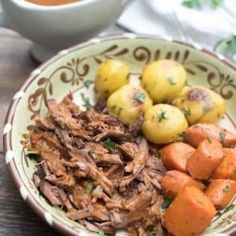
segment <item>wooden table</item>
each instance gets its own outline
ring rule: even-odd
[[[23,38],[14,32],[0,28],[0,105],[1,112],[0,115],[0,132],[2,133],[3,126],[6,112],[11,99],[19,87],[24,83],[31,71],[39,65],[29,54],[29,50],[31,46],[31,42],[28,40]],[[3,151],[2,138],[0,144],[0,236],[32,236],[32,235],[36,236],[59,235],[45,223],[35,215],[25,202],[22,200],[20,195],[16,189],[6,169]],[[113,26],[103,33],[103,35],[124,32],[115,26]]]

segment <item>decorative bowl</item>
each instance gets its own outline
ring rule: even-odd
[[[187,71],[190,83],[208,87],[222,95],[226,102],[227,106],[227,112],[220,124],[234,132],[236,131],[236,68],[219,55],[214,54],[196,45],[190,45],[170,39],[162,39],[151,36],[125,34],[120,36],[114,36],[107,38],[97,38],[58,53],[55,57],[48,61],[32,72],[30,76],[12,99],[6,118],[3,136],[4,142],[6,165],[22,197],[36,213],[50,225],[62,233],[68,235],[97,235],[97,234],[89,232],[81,225],[67,218],[64,213],[60,208],[52,207],[39,192],[32,181],[32,175],[35,169],[35,161],[25,157],[22,143],[23,137],[31,128],[33,123],[33,119],[37,114],[44,115],[47,111],[45,104],[48,99],[53,98],[59,101],[70,92],[73,92],[76,103],[84,106],[94,103],[94,94],[93,85],[96,69],[103,60],[107,58],[114,58],[122,61],[130,67],[131,71],[130,76],[139,77],[144,65],[160,58],[166,58],[175,60],[183,64]],[[217,215],[212,223],[203,234],[211,236],[221,233],[231,234],[236,231],[236,200]]]

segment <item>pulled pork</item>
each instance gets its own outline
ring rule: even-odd
[[[115,235],[116,230],[124,229],[128,231],[130,235],[150,235],[148,229],[157,229],[157,234],[151,235],[161,235],[161,216],[160,207],[163,201],[160,191],[160,181],[165,171],[161,162],[151,153],[149,143],[140,135],[141,119],[130,126],[111,116],[100,112],[104,106],[100,103],[96,108],[81,112],[78,106],[73,103],[72,95],[68,95],[59,105],[53,100],[48,101],[48,115],[44,118],[36,117],[36,125],[30,133],[26,149],[37,153],[38,169],[35,173],[33,179],[39,190],[52,205],[63,208],[70,219],[75,220],[86,226],[89,230],[96,231],[102,230],[107,234]]]

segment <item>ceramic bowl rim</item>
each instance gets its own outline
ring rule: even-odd
[[[24,93],[24,92],[28,87],[38,76],[41,73],[50,66],[56,61],[68,54],[73,52],[90,46],[94,44],[113,40],[132,39],[156,40],[179,44],[184,46],[188,48],[195,49],[211,56],[211,57],[228,66],[236,72],[236,67],[230,62],[222,56],[207,49],[203,48],[196,44],[192,44],[169,38],[164,38],[154,35],[137,34],[129,33],[123,33],[125,34],[114,35],[102,37],[94,38],[82,43],[61,51],[56,55],[42,64],[34,70],[20,88],[11,101],[6,114],[5,120],[4,127],[8,124],[12,124],[17,106],[20,100],[21,96],[16,96]],[[11,162],[6,163],[8,171],[10,174],[15,184],[20,192],[22,197],[27,203],[34,212],[42,219],[59,232],[65,235],[79,235],[79,232],[63,224],[59,218],[53,218],[53,224],[50,224],[50,222],[45,214],[45,209],[40,205],[38,205],[36,200],[30,193],[25,199],[23,192],[20,188],[24,187],[23,182],[15,166],[14,162],[10,161]],[[5,132],[7,133],[3,133],[3,146],[4,152],[6,156],[11,154],[12,147],[11,144],[12,141],[10,132]],[[228,229],[221,233],[236,233],[236,222]]]

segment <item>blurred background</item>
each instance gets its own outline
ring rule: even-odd
[[[211,50],[215,50],[219,53],[223,54],[232,60],[236,59],[234,56],[236,53],[236,39],[234,35],[236,27],[236,13],[235,15],[236,4],[236,0],[153,0],[133,0],[122,14],[118,21],[118,25],[131,32],[149,34],[154,34],[163,37],[170,38],[200,45]]]
[[[114,25],[104,31],[101,35],[113,34],[117,34],[124,31],[143,34],[150,34],[157,35],[164,38],[170,38],[200,45],[211,50],[215,50],[219,53],[224,55],[230,59],[235,61],[236,57],[236,38],[235,34],[236,24],[236,13],[235,15],[236,4],[236,0],[152,0],[127,0],[128,4],[114,26]],[[0,3],[0,19],[2,16],[1,11],[2,13],[1,0]]]

